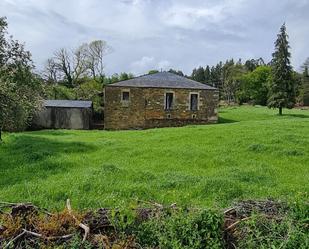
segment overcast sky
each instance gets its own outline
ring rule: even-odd
[[[292,50],[292,61],[294,68],[298,70],[300,66],[309,55],[309,0],[170,0],[25,0],[0,0],[0,16],[6,16],[9,23],[9,32],[17,39],[26,43],[26,48],[32,52],[34,60],[38,69],[43,68],[45,61],[52,56],[54,51],[62,47],[73,48],[84,42],[89,42],[96,39],[103,39],[113,48],[113,52],[106,57],[106,73],[132,72],[136,75],[144,73],[151,69],[180,69],[189,75],[194,67],[216,64],[218,61],[230,58],[243,59],[263,57],[266,61],[270,60],[274,48],[273,44],[282,22],[286,22]]]

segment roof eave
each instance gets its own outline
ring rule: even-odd
[[[167,87],[159,86],[161,87],[157,86],[137,86],[121,85],[117,85],[112,84],[104,86],[107,87],[117,87],[121,88],[119,87],[130,88],[150,88],[167,89],[184,89],[191,90],[189,89],[194,90],[218,90],[218,88],[205,88],[193,87],[195,88],[191,87],[171,87],[165,86]]]

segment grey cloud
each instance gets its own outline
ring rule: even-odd
[[[106,57],[106,69],[108,74],[125,71],[130,71],[140,74],[154,68],[171,67],[190,73],[192,68],[200,65],[213,64],[219,61],[234,57],[244,59],[262,57],[270,61],[274,41],[282,23],[286,21],[290,37],[292,52],[292,60],[294,67],[298,69],[302,62],[309,56],[306,52],[307,42],[309,38],[309,2],[305,0],[283,0],[279,2],[275,0],[264,1],[254,0],[249,1],[239,0],[124,0],[78,0],[57,1],[49,0],[42,1],[38,0],[23,1],[19,0],[0,0],[0,16],[7,16],[9,23],[9,31],[18,39],[26,42],[26,46],[33,54],[34,59],[39,69],[43,67],[44,63],[53,53],[57,49],[63,47],[75,47],[82,43],[95,39],[104,39],[114,48],[114,52]]]

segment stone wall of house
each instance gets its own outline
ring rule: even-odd
[[[217,107],[219,99],[218,92],[213,90],[176,89],[154,88],[147,88],[119,87],[107,86],[105,89],[104,121],[106,129],[137,129],[172,126],[181,126],[189,124],[201,124],[214,123],[218,121]],[[164,110],[165,102],[165,94],[168,92],[172,92],[174,97],[172,110]],[[190,93],[198,94],[198,110],[194,111],[190,111]],[[122,101],[122,91],[130,91],[130,97],[129,101]]]
[[[104,129],[140,129],[144,128],[145,124],[145,98],[143,92],[143,88],[133,88],[111,87],[105,87],[104,92]],[[122,91],[129,91],[130,95],[130,100],[127,102],[122,101]]]

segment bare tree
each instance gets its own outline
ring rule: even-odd
[[[99,81],[97,82],[103,83],[104,77],[104,62],[105,56],[111,52],[112,51],[111,47],[107,45],[106,41],[100,40],[94,40],[96,41],[92,41],[88,46],[87,55],[88,67],[94,80]]]
[[[104,61],[105,57],[111,50],[111,49],[104,40],[97,40],[88,44],[86,43],[82,44],[81,46],[74,50],[68,50],[64,48],[59,50],[54,53],[54,57],[48,60],[45,68],[44,77],[47,81],[52,81],[57,82],[61,79],[66,82],[69,87],[73,87],[79,85],[82,78],[89,75],[98,82],[103,83],[104,77]]]
[[[79,84],[80,79],[87,74],[87,69],[86,54],[85,49],[83,45],[74,51],[71,51],[63,48],[55,52],[54,57],[49,61],[52,62],[51,68],[47,69],[49,72],[49,74],[54,73],[54,69],[55,70],[64,78],[68,86],[73,87]]]
[[[64,79],[67,81],[68,86],[72,87],[74,86],[73,79],[73,69],[72,64],[73,64],[70,52],[63,48],[54,53],[54,59],[56,67],[60,74],[62,74]]]
[[[57,68],[57,66],[54,59],[53,58],[49,58],[51,59],[48,59],[44,70],[43,73],[43,79],[45,79],[47,83],[52,84],[57,84],[60,76],[59,77],[59,72]]]
[[[88,69],[89,68],[87,60],[87,56],[88,46],[87,44],[82,44],[81,46],[76,49],[73,53],[73,78],[74,82],[78,83],[78,80],[83,77],[88,75]]]

